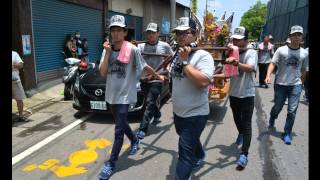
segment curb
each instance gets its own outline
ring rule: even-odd
[[[33,114],[33,111],[37,112],[35,111],[42,109],[42,107],[44,107],[49,103],[51,103],[55,101],[59,101],[63,100],[63,94],[60,94],[63,92],[64,86],[60,78],[56,78],[58,79],[53,79],[45,82],[39,83],[37,87],[36,88],[25,91],[25,93],[27,97],[24,101],[24,111],[23,113],[25,117],[28,117]],[[18,113],[17,109],[16,102],[13,98],[12,100],[12,121],[13,121],[18,117]]]

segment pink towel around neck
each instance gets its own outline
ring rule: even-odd
[[[119,54],[117,58],[121,63],[128,64],[130,59],[130,54],[131,56],[132,49],[134,45],[127,41],[124,41],[122,44]]]
[[[263,50],[264,48],[264,43],[263,42],[259,44],[259,49]],[[268,43],[268,50],[270,50],[274,47],[273,46],[269,41]]]
[[[237,76],[239,74],[238,67],[230,64],[225,64],[224,67],[224,73],[226,77]],[[239,48],[237,46],[231,45],[232,46],[228,46],[232,48],[229,53],[229,57],[233,57],[237,60],[235,61],[239,61]]]

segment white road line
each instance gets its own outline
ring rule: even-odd
[[[19,154],[12,158],[12,166],[14,165],[26,157],[34,152],[52,141],[73,128],[86,120],[93,115],[91,114],[84,118],[84,120],[78,119],[74,122],[57,132],[46,138],[40,142],[31,147]]]

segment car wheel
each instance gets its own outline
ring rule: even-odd
[[[85,115],[85,112],[81,111],[77,111],[73,116],[78,119],[79,119]]]

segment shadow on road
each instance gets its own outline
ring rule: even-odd
[[[273,135],[277,137],[281,137],[281,133],[277,132],[269,132],[268,128],[267,127],[268,118],[267,114],[263,108],[264,106],[262,99],[258,90],[256,89],[255,103],[256,117],[257,117],[256,122],[257,123],[259,136],[257,138],[259,142],[259,148],[258,148],[261,159],[263,159],[263,175],[264,179],[273,179],[275,180],[280,179],[280,176],[275,163],[272,160],[276,158],[276,155],[272,149],[272,145],[273,143],[268,135]]]
[[[240,151],[235,143],[232,144],[228,146],[226,145],[217,145],[213,147],[206,148],[206,151],[209,151],[215,149],[219,149],[220,151],[220,155],[217,163],[212,163],[205,161],[204,165],[210,166],[200,173],[196,175],[194,174],[191,175],[191,180],[200,180],[202,176],[206,175],[209,172],[217,168],[221,169],[231,165],[235,165],[237,157]],[[236,159],[232,161],[231,159]],[[201,170],[203,169],[198,169]]]
[[[155,145],[163,136],[166,133],[175,125],[171,118],[172,123],[162,126],[157,125],[157,126],[150,124],[149,128],[148,135],[153,134],[158,134],[151,143],[146,143],[142,142],[140,147],[144,146],[138,153],[137,155],[143,155],[143,159],[135,160],[128,157],[129,148],[123,153],[119,157],[115,171],[115,173],[120,172],[129,168],[133,166],[138,166],[149,160],[153,159],[158,155],[164,153],[168,154],[172,157],[172,161],[169,168],[169,174],[166,175],[166,180],[171,180],[175,179],[175,170],[178,158],[178,154],[177,149],[172,150],[163,148]],[[231,144],[230,146],[222,145],[217,145],[213,147],[206,147],[210,141],[211,137],[212,137],[215,130],[218,125],[223,123],[228,107],[226,106],[228,99],[228,97],[222,104],[212,103],[210,105],[210,111],[209,118],[207,123],[206,128],[210,128],[209,133],[203,143],[204,148],[208,151],[215,149],[220,149],[220,152],[223,158],[219,158],[217,163],[204,162],[207,165],[209,165],[209,168],[197,175],[192,175],[190,178],[194,180],[199,179],[210,171],[216,168],[223,168],[227,166],[235,164],[235,160],[231,161],[230,159],[236,159],[239,152],[236,144]],[[103,119],[99,120],[96,118],[90,118],[96,120],[90,120],[90,122],[105,123],[107,122],[101,120],[106,118],[102,117],[99,117]],[[132,118],[138,118],[131,115],[130,123],[135,120]],[[113,123],[113,120],[107,120],[108,123]],[[112,119],[112,116],[108,117]],[[148,152],[148,155],[145,153]]]

